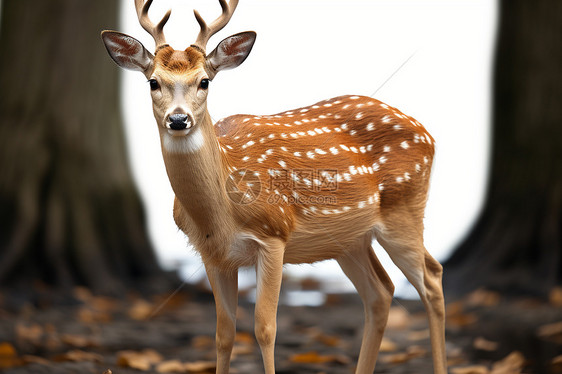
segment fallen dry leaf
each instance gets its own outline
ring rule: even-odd
[[[249,333],[245,332],[237,332],[235,338],[235,342],[237,343],[249,345],[254,345],[255,343],[255,339],[253,335]]]
[[[143,299],[138,298],[131,306],[128,311],[128,316],[132,319],[140,321],[146,320],[151,317],[155,309],[154,305]]]
[[[16,324],[15,329],[16,338],[21,342],[26,343],[30,343],[38,347],[41,343],[44,331],[43,327],[37,324],[28,325],[20,324]]]
[[[209,336],[203,335],[199,336],[197,336],[193,338],[191,342],[191,346],[195,349],[205,351],[214,348],[215,344],[215,339]]]
[[[550,363],[550,373],[554,374],[558,374],[562,373],[562,355],[560,355],[553,358]]]
[[[0,357],[13,357],[17,356],[17,353],[15,348],[12,344],[7,342],[2,342],[4,343],[0,343]]]
[[[404,308],[400,307],[391,307],[386,327],[390,329],[403,329],[407,328],[410,324],[411,320],[410,315]]]
[[[77,313],[78,319],[82,322],[86,324],[97,323],[107,323],[112,320],[112,316],[110,313],[101,311],[94,310],[89,307],[80,307]]]
[[[497,292],[483,289],[479,289],[474,291],[468,295],[465,299],[465,303],[469,306],[480,306],[489,307],[498,305],[501,300],[501,295]]]
[[[385,355],[381,357],[381,361],[385,363],[395,364],[399,364],[404,363],[418,357],[421,357],[427,354],[427,351],[423,348],[419,346],[410,346],[406,352],[402,352],[394,354]]]
[[[424,329],[426,330],[415,331],[411,331],[408,335],[408,340],[413,341],[417,341],[427,339],[431,336],[430,335],[429,329]]]
[[[96,345],[92,338],[87,336],[70,334],[63,334],[60,338],[62,342],[66,344],[74,347],[81,348],[96,346]]]
[[[96,353],[79,350],[72,350],[62,354],[55,356],[55,361],[64,362],[64,361],[81,362],[102,362],[103,358],[102,356]]]
[[[351,361],[348,357],[340,355],[322,355],[315,351],[310,351],[310,352],[299,354],[295,354],[290,357],[289,360],[294,363],[315,364],[334,363],[343,364],[347,364]]]
[[[184,367],[187,373],[214,373],[216,369],[216,362],[206,361],[196,361],[198,362],[186,363],[185,362]]]
[[[254,347],[250,345],[244,344],[235,344],[232,351],[232,359],[237,356],[242,355],[250,355],[254,353]]]
[[[177,360],[168,360],[170,361],[166,361],[159,363],[156,367],[156,371],[159,373],[186,373],[186,369],[184,364],[181,361]]]
[[[491,374],[520,374],[522,369],[524,365],[525,359],[523,355],[519,351],[514,351],[502,360],[495,362],[490,373]]]
[[[128,367],[140,370],[149,370],[153,364],[157,364],[163,360],[163,357],[157,352],[151,349],[146,349],[142,351],[133,351],[129,350],[121,351],[117,353],[117,365],[124,367]]]
[[[492,341],[488,340],[483,337],[477,337],[473,342],[473,346],[475,349],[492,352],[497,350],[499,345],[497,342]]]
[[[0,369],[5,368],[10,368],[21,364],[21,360],[17,356],[17,352],[13,345],[7,342],[2,342],[4,343],[0,343]]]
[[[398,348],[397,344],[385,337],[383,337],[379,350],[381,352],[393,352],[397,350]]]
[[[340,338],[336,336],[326,334],[321,330],[318,328],[314,327],[306,329],[306,334],[312,338],[312,339],[325,345],[330,347],[334,347],[339,345],[340,343]]]
[[[552,323],[540,326],[537,332],[538,336],[544,339],[550,340],[558,343],[562,345],[562,321],[560,322]]]
[[[42,357],[31,355],[23,355],[21,358],[24,363],[27,364],[35,363],[36,364],[49,365],[51,362],[48,360]]]
[[[490,373],[489,369],[485,366],[481,365],[474,365],[472,366],[468,366],[455,368],[451,368],[450,371],[451,374],[488,374]]]
[[[467,326],[474,323],[477,319],[474,314],[466,313],[464,312],[463,303],[460,301],[459,301],[448,304],[446,307],[446,322],[448,327],[455,328],[459,328]]]
[[[553,306],[562,307],[562,287],[555,287],[550,291],[549,296],[549,301]]]

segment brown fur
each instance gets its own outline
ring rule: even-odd
[[[199,51],[194,48],[189,47],[184,51],[174,50],[172,47],[168,46],[158,50],[154,59],[154,65],[157,65],[169,72],[180,74],[186,73],[199,66],[203,66],[205,62],[205,56]]]

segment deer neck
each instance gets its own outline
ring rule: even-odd
[[[224,239],[233,226],[231,211],[231,203],[226,194],[225,183],[227,175],[226,168],[226,161],[220,150],[209,113],[205,112],[204,123],[196,125],[188,135],[183,137],[175,137],[169,134],[166,129],[160,129],[162,152],[168,176],[177,199],[194,224],[196,232],[192,234],[207,238],[211,236],[219,240]]]

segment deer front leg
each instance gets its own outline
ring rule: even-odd
[[[236,333],[236,313],[238,298],[238,286],[237,271],[229,271],[210,266],[206,266],[206,270],[213,292],[215,300],[217,317],[216,332],[217,367],[216,374],[226,374],[229,372],[230,360]]]
[[[261,350],[265,371],[266,374],[275,374],[274,355],[274,347],[276,335],[276,320],[278,303],[282,276],[284,249],[284,243],[276,239],[267,242],[265,247],[260,250],[256,267],[257,279],[257,291],[255,311],[255,332],[257,340]]]

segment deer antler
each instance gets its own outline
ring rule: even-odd
[[[162,45],[166,43],[165,37],[163,32],[163,28],[172,13],[169,9],[162,19],[158,24],[154,25],[148,16],[148,10],[152,4],[153,0],[147,0],[145,3],[144,0],[135,0],[135,6],[139,21],[141,25],[153,38],[155,42],[157,48]]]
[[[208,26],[201,16],[197,10],[194,10],[194,14],[198,23],[199,23],[201,29],[194,45],[200,48],[204,51],[207,43],[212,36],[226,26],[230,20],[238,4],[238,0],[231,0],[228,4],[226,0],[219,0],[220,5],[222,9],[222,14],[214,21]]]

